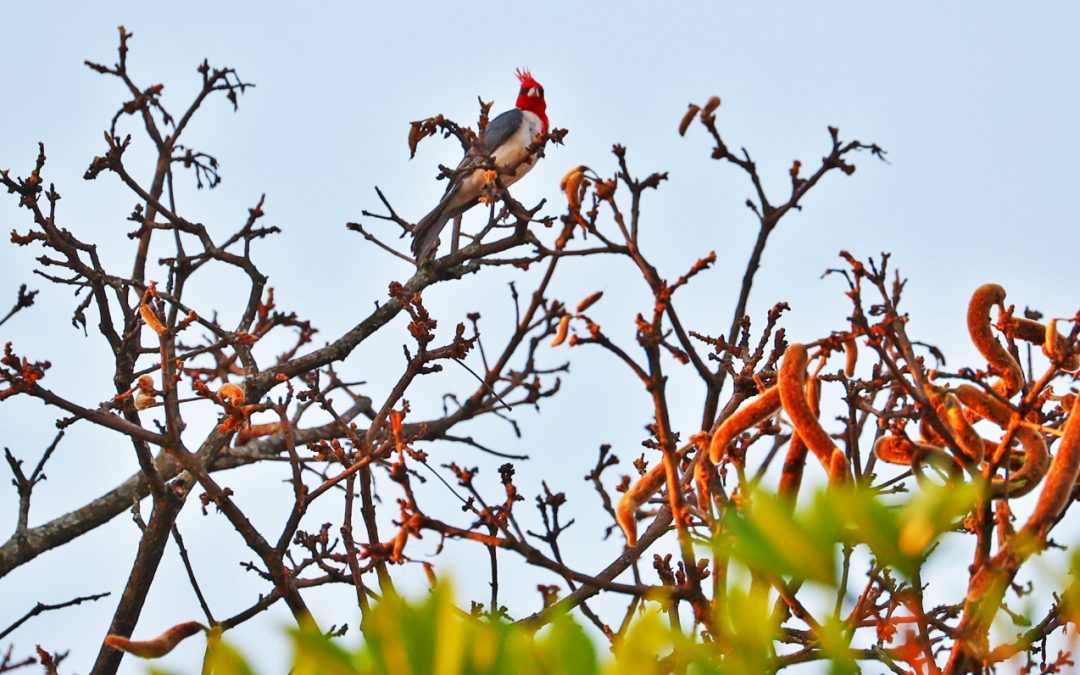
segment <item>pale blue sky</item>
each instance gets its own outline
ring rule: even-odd
[[[756,318],[777,299],[789,300],[788,336],[809,341],[841,326],[847,309],[839,281],[818,279],[842,247],[864,257],[887,249],[910,280],[905,300],[916,336],[941,345],[956,364],[976,365],[961,320],[969,292],[987,280],[1005,284],[1012,301],[1064,316],[1077,310],[1078,178],[1077,8],[1071,3],[703,3],[659,11],[655,3],[444,5],[328,3],[112,3],[13,4],[0,20],[0,167],[24,175],[32,165],[38,139],[47,142],[47,178],[58,184],[64,226],[101,242],[105,260],[124,261],[131,255],[125,218],[134,204],[108,175],[88,184],[81,178],[124,91],[82,65],[83,59],[113,63],[118,23],[134,32],[129,66],[141,83],[163,82],[174,112],[197,87],[195,68],[204,56],[255,83],[235,115],[223,100],[207,104],[187,140],[221,159],[224,182],[212,193],[183,188],[180,205],[220,234],[240,224],[261,193],[267,193],[267,221],[285,231],[256,249],[283,308],[299,310],[330,339],[355,322],[408,268],[345,231],[343,223],[379,206],[372,186],[380,185],[406,218],[423,216],[442,191],[435,167],[458,159],[457,143],[428,140],[411,162],[405,145],[408,122],[440,112],[467,124],[475,122],[477,95],[505,110],[516,93],[513,68],[527,65],[545,86],[552,125],[569,129],[565,147],[556,147],[513,191],[526,204],[545,197],[558,205],[557,182],[569,167],[583,163],[610,174],[612,143],[626,144],[633,171],[668,170],[672,180],[645,202],[645,247],[669,279],[711,249],[724,260],[681,297],[690,327],[712,335],[726,331],[755,222],[742,206],[750,187],[735,170],[708,160],[709,145],[698,126],[681,139],[675,129],[687,103],[720,94],[719,126],[730,144],[749,148],[773,192],[783,191],[792,158],[812,166],[828,147],[826,128],[887,148],[890,165],[860,157],[854,176],[830,175],[782,225],[769,246],[750,307]],[[542,477],[559,476],[580,524],[572,535],[585,547],[598,539],[587,514],[599,508],[581,480],[603,441],[634,457],[647,417],[646,402],[634,383],[598,353],[551,354],[574,362],[563,392],[538,415],[521,413],[526,441],[515,441],[503,427],[484,428],[485,438],[537,458],[521,481],[531,495]],[[5,311],[21,281],[41,290],[40,305],[0,328],[24,352],[54,361],[47,381],[58,390],[96,402],[109,396],[108,366],[86,359],[104,343],[69,328],[70,295],[30,276],[36,252],[0,242],[0,311]],[[109,526],[0,580],[0,627],[37,601],[57,602],[81,593],[122,589],[136,539],[129,520],[121,516]],[[135,467],[128,448],[106,434],[85,431],[61,445],[31,518],[35,524],[82,503]],[[571,304],[596,288],[608,292],[595,314],[611,333],[628,341],[634,313],[651,306],[642,286],[618,264],[603,262],[575,268],[555,288]],[[12,636],[23,649],[37,642],[73,650],[65,672],[86,671],[116,598],[34,620]],[[509,301],[502,289],[510,273],[431,290],[428,300],[448,328],[473,308],[504,329]],[[0,443],[32,462],[50,437],[53,414],[28,400],[0,404]],[[199,614],[171,555],[139,627],[146,635]],[[374,392],[394,373],[381,365],[400,353],[401,333],[387,334],[348,363],[351,375],[371,381]],[[190,509],[181,521],[193,550],[225,547],[229,555],[246,556],[224,528]],[[243,607],[258,589],[230,560],[206,583],[241,589],[222,616]],[[486,579],[467,579],[474,549],[449,550],[464,595],[484,599]],[[688,432],[698,420],[700,390],[689,377],[674,377],[686,406],[676,421]],[[339,592],[318,596],[322,623],[357,623]],[[237,309],[225,280],[195,288],[206,308]],[[275,472],[250,472],[230,480],[254,494],[280,486]],[[256,649],[284,616],[235,632],[240,644]],[[26,220],[10,197],[0,199],[0,230],[26,229]],[[13,523],[16,501],[12,488],[0,488],[0,539]],[[419,387],[413,401],[433,412],[446,379]],[[184,646],[164,666],[189,670],[199,648]],[[535,578],[525,578],[518,615],[535,609]],[[610,541],[603,551],[582,550],[580,562],[615,551]]]

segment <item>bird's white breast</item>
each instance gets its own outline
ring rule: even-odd
[[[513,166],[527,154],[527,150],[538,134],[542,133],[542,122],[536,114],[530,111],[522,111],[522,124],[507,141],[495,149],[492,155],[497,165],[501,168]],[[514,175],[508,175],[504,177],[505,184],[509,185],[515,182],[527,173],[535,163],[537,158],[534,156],[518,166]]]

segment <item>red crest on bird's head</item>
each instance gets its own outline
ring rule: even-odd
[[[542,87],[533,77],[530,71],[527,69],[517,69],[515,73],[523,89],[528,89],[534,87],[538,87],[542,89]]]
[[[549,125],[546,110],[546,105],[543,86],[534,79],[529,69],[517,69],[516,75],[522,85],[516,103],[517,108],[534,113],[540,118],[542,125],[542,132],[547,133]]]

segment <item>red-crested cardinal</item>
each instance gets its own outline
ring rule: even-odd
[[[527,70],[516,72],[521,85],[515,108],[501,113],[489,123],[483,136],[482,150],[493,159],[500,172],[503,184],[508,187],[526,174],[536,162],[537,155],[526,158],[529,147],[539,134],[547,133],[549,127],[543,88]],[[477,203],[486,180],[483,171],[479,169],[451,181],[438,205],[418,222],[413,232],[412,250],[419,263],[433,254],[437,246],[439,234],[449,220],[460,215]],[[509,173],[509,168],[515,166],[513,173]],[[467,157],[458,168],[465,164]]]

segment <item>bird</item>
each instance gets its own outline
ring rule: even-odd
[[[547,133],[549,126],[543,87],[526,68],[514,71],[521,85],[515,107],[498,115],[488,124],[482,139],[482,151],[493,159],[496,167],[502,172],[516,166],[513,172],[502,174],[503,185],[509,186],[525,175],[535,164],[537,157],[535,153],[530,157],[528,149],[538,136]],[[438,243],[438,236],[449,220],[460,215],[478,203],[484,185],[488,179],[483,170],[478,169],[470,173],[453,177],[438,205],[415,225],[413,232],[414,237],[411,247],[418,263],[433,255]],[[467,156],[457,168],[462,168],[469,159]]]

